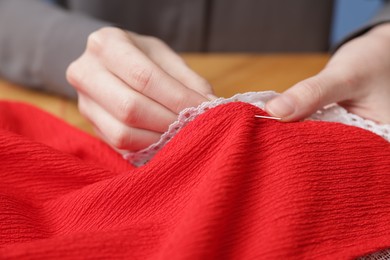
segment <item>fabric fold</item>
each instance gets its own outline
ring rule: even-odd
[[[390,247],[390,177],[390,144],[383,138],[363,129],[336,123],[309,121],[286,124],[271,120],[254,119],[254,114],[265,114],[260,108],[240,102],[234,102],[210,109],[189,123],[145,165],[139,168],[131,167],[105,144],[30,106],[12,103],[0,103],[0,110],[12,111],[14,120],[0,113],[0,215],[0,258],[70,258],[192,259],[337,259],[354,258]]]

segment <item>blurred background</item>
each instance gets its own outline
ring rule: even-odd
[[[384,3],[382,0],[336,0],[334,5],[333,14],[332,28],[330,38],[330,45],[332,46],[338,42],[344,37],[366,23],[371,19]]]

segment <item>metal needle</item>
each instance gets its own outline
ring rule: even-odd
[[[255,115],[256,118],[273,119],[274,120],[281,120],[281,118],[277,117],[269,116]]]

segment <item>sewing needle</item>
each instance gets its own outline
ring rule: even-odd
[[[277,120],[281,120],[281,118],[277,117],[269,116],[255,115],[256,118],[270,119]]]

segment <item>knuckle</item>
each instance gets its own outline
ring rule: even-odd
[[[66,77],[67,81],[77,89],[80,89],[86,83],[88,74],[84,72],[84,71],[80,65],[80,61],[78,60],[76,60],[69,65],[66,71]]]
[[[101,53],[109,44],[110,39],[120,37],[125,33],[121,29],[113,27],[103,27],[93,32],[88,36],[87,43],[87,49],[92,52],[97,53]]]
[[[99,53],[104,45],[104,37],[102,37],[102,31],[100,31],[104,29],[100,29],[92,33],[88,36],[87,43],[87,49],[95,53]]]
[[[124,149],[128,148],[129,144],[130,146],[132,142],[132,135],[128,128],[124,127],[118,127],[120,128],[116,129],[109,139],[109,142],[115,147],[119,149]]]
[[[129,73],[131,78],[134,83],[135,88],[141,93],[146,93],[148,90],[152,77],[153,73],[152,69],[145,66],[135,65],[137,66],[132,66]]]
[[[74,61],[67,67],[66,72],[66,78],[68,82],[72,85],[75,85],[76,77],[75,75],[77,71],[76,66],[77,68],[77,64],[76,61]]]
[[[119,104],[118,109],[118,116],[120,120],[130,125],[137,125],[137,124],[140,120],[139,111],[138,106],[136,100],[130,97],[126,98],[124,101]]]

